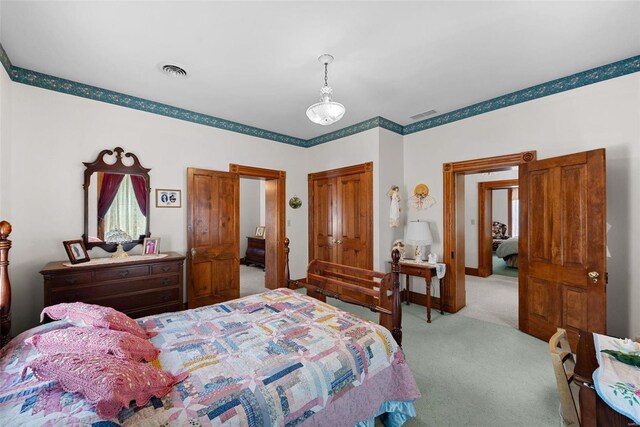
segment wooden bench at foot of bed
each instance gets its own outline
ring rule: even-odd
[[[379,314],[379,324],[390,330],[398,345],[402,346],[402,330],[401,321],[402,317],[400,293],[400,268],[399,264],[400,254],[398,250],[394,249],[391,255],[392,260],[390,273],[383,273],[365,269],[316,260],[311,261],[307,268],[307,275],[304,280],[290,281],[288,275],[288,268],[286,270],[287,282],[294,286],[305,287],[308,295],[324,302],[327,296],[335,298],[345,302],[365,307]],[[285,251],[288,265],[289,239],[285,239]]]

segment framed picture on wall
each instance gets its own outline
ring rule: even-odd
[[[181,208],[181,190],[160,189],[156,189],[156,208]]]
[[[257,228],[256,226],[255,237],[258,238],[264,238],[265,236],[265,226],[258,226]]]
[[[82,240],[70,240],[68,241],[63,241],[63,245],[71,263],[72,264],[76,264],[90,261],[89,256]]]

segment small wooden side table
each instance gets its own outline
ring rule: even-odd
[[[595,345],[592,333],[581,330],[579,333],[579,340],[576,352],[576,364],[574,368],[574,380],[580,387],[579,395],[580,415],[582,426],[590,427],[603,426],[617,426],[624,427],[636,425],[633,421],[622,414],[616,411],[605,402],[596,392],[592,377],[593,373],[599,366],[595,352]]]
[[[426,286],[426,296],[427,318],[427,322],[431,324],[431,283],[432,277],[436,275],[436,266],[433,264],[402,261],[399,263],[400,267],[400,274],[405,274],[406,276],[407,305],[409,305],[410,295],[410,276],[422,277],[425,278]],[[443,280],[439,278],[440,304],[440,313],[444,314],[443,308],[444,297]]]

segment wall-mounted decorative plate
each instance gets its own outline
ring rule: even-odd
[[[299,197],[295,196],[289,200],[289,204],[291,208],[296,209],[300,208],[302,205],[302,201]]]

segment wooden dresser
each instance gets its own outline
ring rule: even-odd
[[[248,244],[244,260],[245,265],[255,264],[265,268],[265,239],[261,238],[249,237],[247,235]]]
[[[174,252],[168,252],[166,257],[141,259],[110,264],[94,265],[81,264],[71,267],[63,265],[66,261],[49,262],[40,272],[44,278],[44,307],[64,302],[83,302],[112,307],[134,318],[171,311],[183,310],[183,270],[184,256]]]

